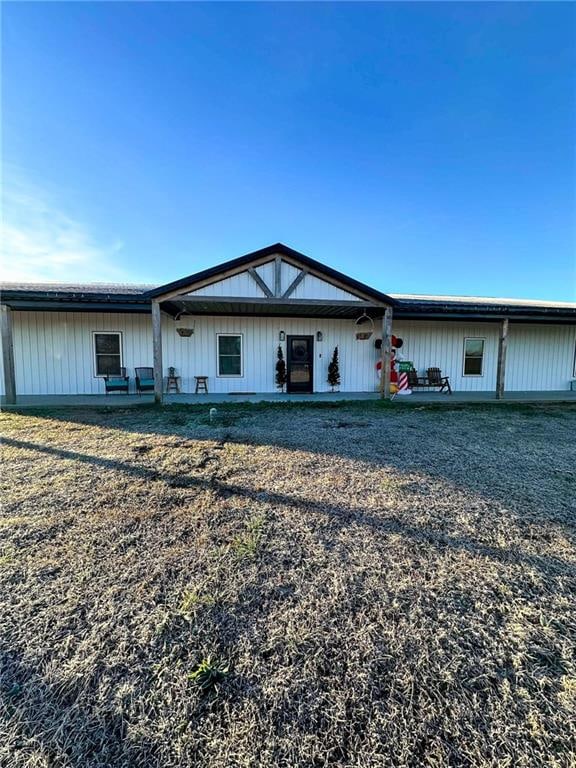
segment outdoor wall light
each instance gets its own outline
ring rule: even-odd
[[[321,331],[317,331],[316,338],[316,339],[318,342],[322,342],[323,340],[323,334]]]
[[[285,341],[285,333],[282,329],[279,333],[279,341]]]

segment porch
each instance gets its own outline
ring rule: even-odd
[[[232,394],[224,393],[196,394],[164,394],[164,405],[207,405],[216,406],[220,404],[274,402],[303,403],[333,403],[349,401],[374,401],[380,398],[379,392],[322,392],[311,394],[261,393]],[[576,403],[576,391],[562,390],[564,391],[522,391],[506,393],[503,398],[497,399],[496,394],[490,391],[464,392],[455,392],[451,395],[437,392],[415,392],[409,396],[396,396],[391,401],[396,405],[449,405],[491,403]],[[0,403],[2,409],[79,407],[104,407],[121,408],[151,405],[155,402],[153,394],[139,396],[135,395],[112,394],[107,395],[18,395],[16,405],[7,405],[3,396]]]

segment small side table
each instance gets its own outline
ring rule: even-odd
[[[203,392],[208,394],[208,388],[207,384],[208,376],[196,376],[194,377],[196,380],[195,393]]]
[[[180,381],[181,377],[176,375],[168,375],[167,380],[166,393],[175,392],[180,394]]]

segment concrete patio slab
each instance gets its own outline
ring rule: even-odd
[[[379,393],[355,392],[324,392],[311,394],[261,393],[236,395],[216,393],[202,394],[175,394],[165,395],[164,402],[166,406],[189,404],[197,405],[248,402],[286,402],[290,403],[311,402],[375,401],[379,399]],[[506,394],[503,400],[496,400],[494,392],[455,392],[451,395],[437,392],[414,392],[408,396],[395,396],[391,402],[402,405],[419,404],[430,404],[451,405],[460,404],[525,402],[530,403],[555,402],[576,403],[576,391],[556,391],[511,392]],[[152,405],[154,400],[152,395],[134,395],[113,394],[103,395],[18,395],[16,405],[8,405],[3,402],[4,398],[0,401],[2,409],[88,407],[113,407],[122,408]]]

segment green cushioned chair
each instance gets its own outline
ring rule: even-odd
[[[119,392],[124,391],[127,395],[129,392],[129,378],[126,374],[126,368],[120,368],[120,375],[108,375],[104,377],[105,389],[106,395],[110,392],[119,391]]]
[[[136,375],[135,379],[136,383],[136,389],[138,394],[148,391],[154,391],[154,368],[146,367],[135,368]]]

